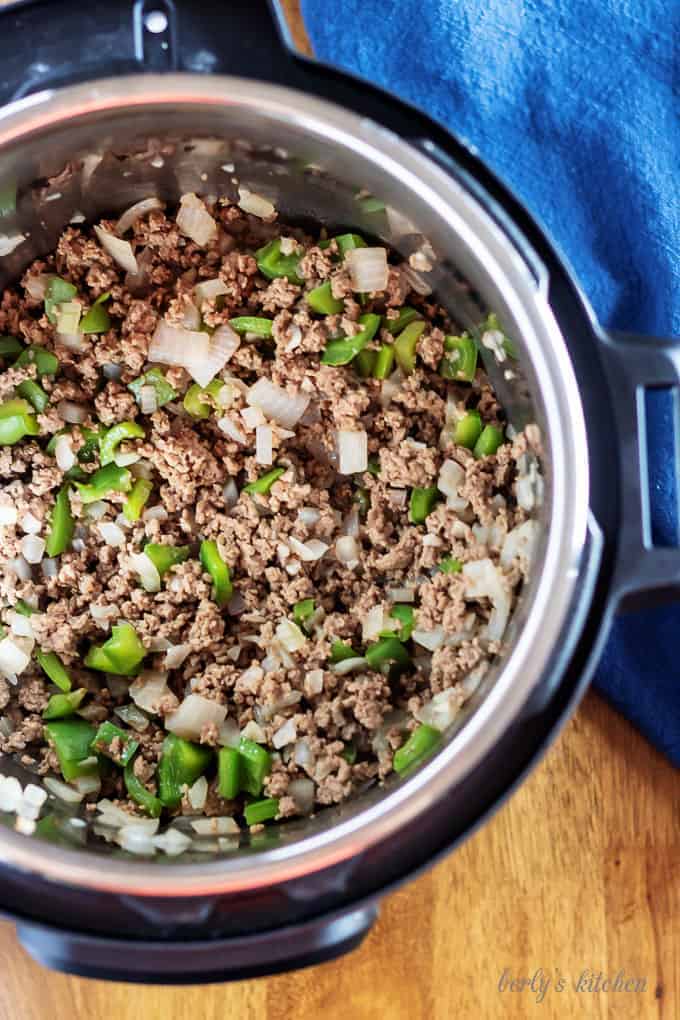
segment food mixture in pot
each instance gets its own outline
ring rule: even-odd
[[[421,273],[433,267],[421,250],[407,260],[352,233],[311,235],[281,223],[269,202],[242,189],[240,204],[185,195],[175,210],[148,198],[115,220],[69,225],[53,254],[30,265],[20,283],[4,292],[0,312],[0,748],[37,774],[25,791],[15,779],[0,779],[0,810],[11,800],[20,832],[38,828],[46,793],[130,851],[180,853],[202,836],[222,845],[241,830],[341,801],[394,771],[405,775],[431,753],[502,647],[507,622],[528,570],[539,527],[530,515],[540,497],[537,427],[516,434],[507,424],[478,356],[481,345],[512,365],[513,348],[492,316],[470,337],[430,295]]]

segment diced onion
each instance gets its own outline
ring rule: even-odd
[[[265,417],[262,411],[259,407],[252,407],[248,406],[240,411],[240,415],[247,429],[251,431],[266,423]]]
[[[363,618],[362,623],[362,638],[364,642],[375,640],[384,628],[383,626],[385,615],[382,604],[378,603],[377,605],[373,606]]]
[[[237,721],[231,717],[227,717],[219,727],[218,736],[218,743],[220,746],[237,747],[240,740],[240,732]]]
[[[320,694],[323,690],[324,683],[323,670],[319,669],[315,669],[308,672],[305,676],[304,682],[305,692],[309,695],[315,695]]]
[[[169,699],[177,703],[177,699],[167,686],[167,673],[145,671],[131,684],[129,689],[130,697],[139,708],[154,714],[158,714],[160,703]]]
[[[461,569],[466,582],[465,599],[489,598],[492,606],[492,612],[488,622],[481,634],[490,640],[496,641],[501,639],[505,630],[509,616],[511,600],[507,582],[499,570],[489,558],[465,563]]]
[[[0,503],[0,526],[11,526],[17,523],[18,517],[18,513],[16,507],[10,503]]]
[[[223,280],[220,277],[202,281],[194,287],[194,294],[197,305],[201,307],[204,302],[214,299],[219,296],[228,293],[228,288]]]
[[[223,490],[223,497],[227,508],[229,509],[236,505],[238,501],[239,495],[235,480],[231,477],[225,484]]]
[[[21,525],[23,531],[28,534],[38,534],[42,527],[41,521],[33,514],[29,511],[27,511],[22,518]]]
[[[199,246],[204,247],[217,237],[217,224],[208,211],[203,201],[193,193],[189,193],[182,196],[179,209],[176,218],[176,223],[181,232],[187,236]]]
[[[394,603],[411,603],[415,601],[415,589],[410,587],[395,587],[388,590],[387,594]]]
[[[166,652],[164,666],[169,670],[177,668],[181,666],[191,652],[191,645],[184,643],[171,646]]]
[[[64,421],[71,424],[81,424],[87,419],[87,411],[83,406],[67,400],[62,400],[57,405],[57,411]]]
[[[238,206],[245,212],[259,218],[267,220],[272,218],[276,212],[275,207],[268,199],[243,187],[238,188],[239,197]]]
[[[257,743],[266,743],[266,734],[260,725],[253,720],[250,720],[243,729],[242,734],[241,735],[247,739],[253,740]]]
[[[292,396],[286,391],[274,384],[268,378],[262,377],[247,391],[246,400],[249,405],[259,407],[267,418],[286,428],[293,428],[303,415],[310,401],[310,395],[300,392]]]
[[[271,426],[265,425],[258,425],[255,430],[256,438],[256,444],[255,459],[258,464],[265,466],[270,466],[273,462],[273,431]]]
[[[272,743],[275,748],[279,749],[292,743],[297,739],[297,730],[293,719],[289,719],[272,735]]]
[[[352,289],[358,292],[369,292],[382,291],[387,287],[388,277],[387,253],[384,247],[363,247],[349,250],[345,256],[345,264],[349,271]]]
[[[153,837],[149,835],[146,831],[135,824],[121,827],[114,838],[123,850],[133,854],[149,856],[154,855],[156,851]]]
[[[140,399],[140,409],[143,414],[153,414],[158,408],[158,400],[155,387],[148,385],[143,385],[140,389],[139,393]]]
[[[242,595],[238,591],[232,595],[232,596],[226,606],[227,612],[230,616],[238,616],[246,610],[247,605]]]
[[[226,416],[217,420],[217,426],[222,431],[232,440],[242,445],[247,444],[248,440],[245,434],[231,418]]]
[[[146,553],[142,552],[140,553],[134,553],[129,556],[129,562],[130,566],[138,575],[143,588],[148,592],[154,593],[160,591],[161,585],[161,580],[159,572],[156,566]]]
[[[110,233],[99,226],[94,226],[95,233],[100,243],[104,249],[113,259],[119,266],[127,272],[134,274],[138,273],[139,269],[137,261],[130,243]]]
[[[12,234],[0,234],[0,258],[10,254],[25,240],[27,235],[23,233],[16,233]]]
[[[335,552],[338,560],[347,565],[355,564],[359,561],[361,551],[357,540],[352,536],[342,536],[336,540],[335,547]]]
[[[10,627],[12,634],[21,637],[33,638],[34,636],[31,618],[18,613],[13,613],[11,617],[11,622]]]
[[[504,540],[500,556],[500,561],[503,566],[510,566],[514,560],[525,559],[528,566],[533,559],[540,534],[540,526],[536,520],[528,520],[507,533]]]
[[[339,430],[337,434],[338,461],[338,469],[340,474],[352,474],[361,472],[366,470],[368,465],[368,438],[365,430]]]
[[[98,823],[102,825],[117,828],[134,825],[150,834],[154,834],[158,830],[159,819],[146,819],[132,814],[115,805],[111,800],[104,798],[97,802],[96,809],[100,815],[97,819]]]
[[[383,409],[387,408],[401,388],[401,384],[404,376],[399,368],[392,375],[382,381],[379,400],[380,404]]]
[[[150,721],[144,713],[134,704],[127,704],[114,709],[115,714],[124,722],[138,732],[144,732],[148,727]]]
[[[105,544],[114,547],[118,547],[125,544],[126,539],[125,534],[121,528],[116,524],[109,522],[99,522],[97,526],[99,532]]]
[[[58,558],[43,558],[41,565],[42,574],[47,578],[53,578],[57,576],[59,567],[59,563]]]
[[[67,803],[77,804],[81,802],[83,798],[83,794],[65,783],[51,776],[46,776],[43,781],[47,790],[59,799]]]
[[[163,203],[156,197],[150,197],[145,199],[140,200],[124,211],[117,222],[115,230],[118,235],[124,235],[137,221],[145,216],[150,212],[157,209],[163,209]]]
[[[432,293],[432,288],[426,280],[410,266],[403,266],[402,269],[403,276],[408,282],[414,292],[422,296],[427,296]]]
[[[165,729],[187,739],[198,739],[204,726],[212,724],[219,728],[226,718],[227,710],[224,705],[196,694],[189,694],[180,705],[178,709],[165,718]]]
[[[307,638],[300,628],[292,621],[284,618],[278,624],[275,631],[275,636],[277,640],[288,652],[293,653],[298,651],[305,646]]]
[[[52,274],[36,274],[27,276],[25,284],[25,289],[29,296],[36,300],[44,300],[47,286]]]
[[[445,640],[445,633],[442,627],[436,627],[432,630],[427,631],[417,628],[412,631],[412,640],[429,651],[433,651],[442,646]]]
[[[327,551],[329,547],[326,543],[316,539],[311,539],[304,543],[291,536],[287,541],[292,552],[296,555],[304,562],[314,562],[320,559]]]
[[[330,666],[330,671],[337,675],[343,675],[361,669],[366,668],[368,664],[367,660],[363,657],[355,656],[357,657],[348,658],[341,661]]]
[[[192,330],[199,330],[201,325],[201,314],[197,306],[192,302],[188,302],[184,310],[182,321],[182,326],[187,329]]]
[[[101,781],[99,776],[81,776],[72,781],[74,786],[83,796],[100,793],[101,785]],[[98,760],[94,756],[92,761],[84,758],[83,763],[93,764],[96,765]]]
[[[460,692],[457,688],[450,688],[436,694],[432,699],[424,704],[414,713],[415,717],[419,722],[431,726],[440,731],[444,731],[458,715],[463,699]]]
[[[31,579],[31,568],[23,557],[24,556],[19,556],[7,562],[6,566],[15,573],[16,576],[22,581],[27,581]],[[43,569],[44,565],[45,561],[43,561]]]
[[[311,507],[302,507],[298,512],[298,519],[307,527],[312,527],[317,524],[320,518],[320,512],[318,509]]]
[[[153,845],[169,856],[177,856],[183,853],[191,846],[192,840],[188,835],[175,828],[168,828],[164,834],[153,836]]]
[[[79,333],[73,333],[57,332],[57,339],[60,344],[72,351],[81,352],[85,350],[85,339],[83,335]]]
[[[0,642],[0,672],[7,676],[16,676],[22,673],[30,664],[30,655],[18,644],[21,639],[15,640],[9,637],[5,637]]]
[[[158,504],[146,510],[143,515],[143,519],[145,522],[150,521],[164,521],[168,519],[168,513],[165,507],[160,504]]]
[[[40,563],[43,558],[45,550],[46,541],[34,534],[24,535],[24,537],[21,542],[21,553],[27,563],[32,564]]]
[[[286,792],[288,796],[292,797],[298,810],[302,814],[309,814],[313,810],[315,797],[315,784],[311,779],[303,778],[299,778],[291,781]]]
[[[463,509],[467,504],[467,500],[460,497],[459,491],[465,480],[465,472],[461,465],[451,459],[446,459],[442,465],[439,474],[437,484],[438,489],[446,496],[448,505],[457,510]]]
[[[232,835],[236,835],[240,832],[240,828],[233,818],[225,816],[218,816],[214,817],[197,819],[191,821],[191,826],[196,833],[203,836]]]
[[[202,811],[206,803],[208,791],[208,784],[205,777],[201,775],[188,790],[187,797],[191,808],[198,811]]]

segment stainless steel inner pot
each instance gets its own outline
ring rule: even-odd
[[[333,104],[289,89],[231,77],[169,74],[122,77],[38,94],[6,108],[0,116],[0,182],[16,181],[20,198],[16,213],[2,220],[0,284],[16,278],[32,258],[53,248],[60,231],[78,211],[88,218],[118,211],[152,193],[172,202],[185,192],[236,195],[236,182],[273,199],[283,219],[312,220],[373,234],[407,254],[427,238],[437,257],[431,277],[436,295],[466,328],[479,324],[486,308],[495,311],[519,349],[519,374],[506,379],[505,366],[488,366],[517,425],[537,421],[545,441],[543,537],[533,580],[523,594],[508,633],[507,652],[488,675],[452,728],[440,752],[408,780],[392,780],[343,806],[320,811],[316,817],[282,824],[259,840],[243,840],[240,849],[217,856],[151,860],[132,857],[88,836],[82,849],[67,849],[0,827],[0,859],[10,866],[77,887],[162,897],[233,892],[282,882],[331,867],[398,833],[469,776],[502,736],[506,735],[545,679],[545,667],[565,625],[584,549],[588,508],[588,454],[581,401],[566,346],[547,300],[548,277],[537,260],[520,252],[464,182],[441,168],[430,154],[373,122]],[[385,201],[390,216],[362,215],[355,196],[362,188]],[[29,778],[15,763],[16,774]]]

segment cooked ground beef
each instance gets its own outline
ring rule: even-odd
[[[505,439],[501,431],[487,456],[456,443],[456,422],[477,411],[483,424],[503,430],[503,414],[480,363],[472,380],[453,382],[441,368],[452,326],[446,310],[412,291],[404,268],[391,253],[383,290],[360,295],[340,243],[260,221],[223,199],[206,207],[192,196],[187,201],[207,230],[206,241],[180,215],[156,209],[136,221],[128,238],[140,272],[126,275],[92,226],[70,225],[53,253],[27,269],[21,284],[5,291],[0,308],[0,331],[35,347],[14,366],[19,349],[6,348],[0,378],[1,413],[6,426],[0,441],[0,620],[0,753],[24,752],[37,771],[83,786],[86,808],[105,796],[131,814],[230,816],[243,826],[337,802],[400,766],[395,756],[420,724],[442,727],[458,711],[501,644],[509,611],[528,571],[534,534],[517,487],[519,472],[537,479],[538,429]],[[403,305],[415,309],[424,326],[405,354],[395,322]],[[71,760],[60,733],[74,725],[95,740]],[[164,786],[163,762],[175,754],[187,780],[172,796]],[[374,377],[375,359],[393,345],[397,355],[386,380]],[[60,322],[76,301],[83,317],[61,338]],[[217,770],[218,755],[240,771],[231,786]],[[450,712],[442,724],[440,697],[448,690]],[[376,328],[360,357],[362,335],[370,322]],[[324,305],[308,296],[325,286]],[[262,807],[248,808],[251,799],[272,798]]]

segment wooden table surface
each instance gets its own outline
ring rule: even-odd
[[[0,1020],[183,1020],[191,1015],[196,1020],[415,1020],[520,1020],[581,1017],[618,1020],[676,1020],[680,1015],[680,782],[677,771],[595,695],[591,693],[538,769],[490,823],[447,860],[384,901],[379,921],[360,949],[347,958],[298,973],[230,985],[187,988],[140,987],[87,981],[46,972],[33,963],[18,946],[11,925],[0,923]],[[298,43],[305,45],[295,0],[284,0]]]

